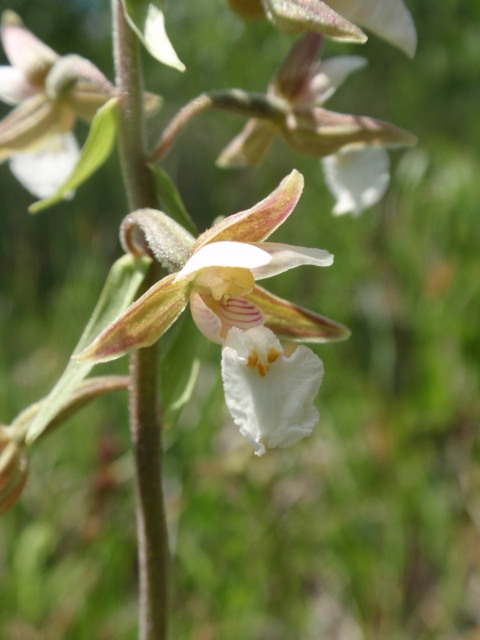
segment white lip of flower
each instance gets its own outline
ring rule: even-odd
[[[324,371],[322,361],[307,347],[300,345],[290,356],[286,356],[280,343],[274,334],[263,325],[244,331],[234,327],[228,333],[222,352],[222,374],[226,404],[236,425],[253,447],[257,456],[264,455],[266,448],[289,447],[310,434],[320,418],[313,401],[319,389]]]

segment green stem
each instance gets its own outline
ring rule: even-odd
[[[129,391],[130,421],[136,473],[138,548],[140,592],[139,619],[139,640],[165,640],[167,623],[167,595],[168,543],[161,478],[162,468],[160,433],[160,423],[157,398],[157,367],[158,353],[156,345],[136,352],[131,356],[130,365],[131,381]],[[112,0],[114,32],[114,53],[116,72],[116,83],[120,98],[119,109],[119,152],[130,210],[147,207],[159,208],[153,178],[145,162],[145,134],[143,100],[143,85],[137,39],[126,20],[120,0]],[[144,283],[145,289],[159,279],[159,265],[153,264]]]

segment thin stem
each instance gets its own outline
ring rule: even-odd
[[[138,548],[140,593],[139,618],[139,640],[165,640],[167,623],[167,598],[168,544],[162,487],[162,465],[160,435],[160,422],[157,401],[157,346],[135,351],[131,357],[130,364],[131,383],[129,389],[130,420],[136,475]],[[131,210],[148,207],[157,208],[158,204],[152,176],[145,162],[145,135],[143,101],[143,86],[137,41],[125,18],[120,0],[112,0],[114,32],[114,52],[117,88],[120,96],[119,121],[119,146],[121,163],[129,204]],[[147,275],[144,286],[149,288],[159,277],[159,266],[154,263]]]
[[[172,119],[163,132],[161,137],[154,150],[148,158],[152,162],[161,159],[170,149],[179,134],[190,121],[194,117],[205,110],[213,108],[236,112],[251,117],[267,119],[271,121],[282,119],[285,115],[285,104],[281,101],[263,94],[249,93],[239,89],[228,89],[230,90],[213,91],[202,94],[185,105]]]

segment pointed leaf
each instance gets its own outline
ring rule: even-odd
[[[294,169],[270,195],[250,209],[233,215],[229,216],[200,235],[193,248],[194,252],[208,243],[221,241],[256,242],[262,241],[284,222],[293,210],[299,199],[303,188],[303,175]]]
[[[115,262],[111,269],[94,311],[74,351],[75,354],[83,349],[122,311],[131,303],[143,279],[150,261],[146,259],[135,258],[130,255],[125,255]],[[65,403],[74,389],[88,374],[94,364],[93,362],[78,362],[74,360],[70,360],[62,375],[46,399],[29,429],[26,437],[27,443],[31,443],[41,436],[53,418]]]
[[[113,376],[105,376],[93,377],[83,381],[78,384],[63,404],[58,406],[55,414],[51,416],[51,419],[42,432],[42,437],[62,423],[92,400],[99,396],[114,390],[123,389],[127,388],[130,380],[129,376]],[[48,396],[28,407],[19,414],[10,425],[11,429],[14,430],[15,436],[19,437],[28,432],[29,428],[44,405],[48,400]]]
[[[194,236],[198,236],[198,230],[194,222],[186,209],[181,196],[173,181],[169,176],[162,168],[155,164],[148,164],[149,169],[152,171],[158,194],[162,205],[165,204],[166,209],[174,220],[187,229]]]
[[[170,274],[153,286],[110,324],[88,347],[75,356],[77,362],[90,364],[109,361],[122,356],[134,350],[152,345],[171,325],[185,308],[188,298],[188,284],[183,280],[175,282],[175,274]]]
[[[71,174],[54,195],[33,204],[28,208],[31,213],[36,213],[57,203],[69,192],[76,189],[84,182],[104,163],[111,153],[115,139],[117,120],[117,98],[110,100],[98,110],[92,122],[88,136],[75,168]]]
[[[299,340],[319,343],[347,339],[351,333],[348,328],[332,320],[296,305],[273,294],[256,285],[254,290],[245,296],[261,309],[265,317],[265,326],[270,329],[280,337],[292,340]]]
[[[185,70],[185,66],[179,59],[166,33],[163,9],[165,2],[162,0],[122,0],[128,22],[151,55],[162,63],[183,72]]]

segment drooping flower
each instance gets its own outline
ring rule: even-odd
[[[242,432],[255,442],[257,454],[263,452],[263,446],[287,446],[310,432],[316,419],[313,399],[318,389],[323,371],[319,358],[305,347],[287,358],[275,335],[286,339],[320,342],[342,339],[350,334],[342,325],[276,296],[256,284],[257,280],[269,277],[301,265],[329,266],[334,257],[326,251],[264,241],[271,233],[287,219],[299,198],[303,187],[303,177],[294,170],[273,193],[249,210],[229,216],[191,242],[186,260],[182,260],[183,266],[157,283],[106,328],[78,358],[100,362],[111,360],[135,349],[153,344],[171,325],[189,302],[193,319],[201,332],[209,339],[223,346],[223,362],[222,369],[227,405]],[[302,397],[305,411],[298,413],[292,409]],[[280,388],[284,388],[284,400],[280,403],[277,398]],[[256,384],[262,385],[263,393],[258,393]],[[276,423],[279,431],[274,434]]]
[[[217,162],[223,167],[239,167],[257,164],[262,158],[278,133],[293,148],[303,153],[323,158],[323,166],[328,186],[338,201],[334,209],[335,214],[351,212],[355,214],[378,201],[383,195],[389,183],[388,158],[385,147],[389,147],[413,144],[416,139],[412,134],[391,124],[371,118],[328,111],[323,106],[349,74],[365,66],[366,60],[359,56],[339,56],[320,61],[317,57],[322,45],[322,37],[310,32],[295,44],[267,91],[268,98],[284,105],[285,115],[271,120],[255,118],[249,119],[240,134],[234,138],[221,154]]]
[[[356,24],[364,27],[401,49],[412,58],[416,47],[416,29],[412,18],[403,0],[233,0],[227,0],[230,7],[245,19],[268,18],[278,29],[292,33],[307,31],[315,32],[336,40],[365,43],[366,36]]]
[[[0,100],[15,107],[0,123],[0,161],[9,160],[11,170],[17,178],[31,193],[40,198],[47,197],[56,191],[73,170],[79,155],[79,148],[72,131],[77,117],[90,121],[98,110],[113,94],[113,88],[97,68],[85,59],[73,55],[61,57],[24,27],[19,17],[13,11],[5,11],[2,16],[1,38],[4,49],[12,66],[0,66]]]

